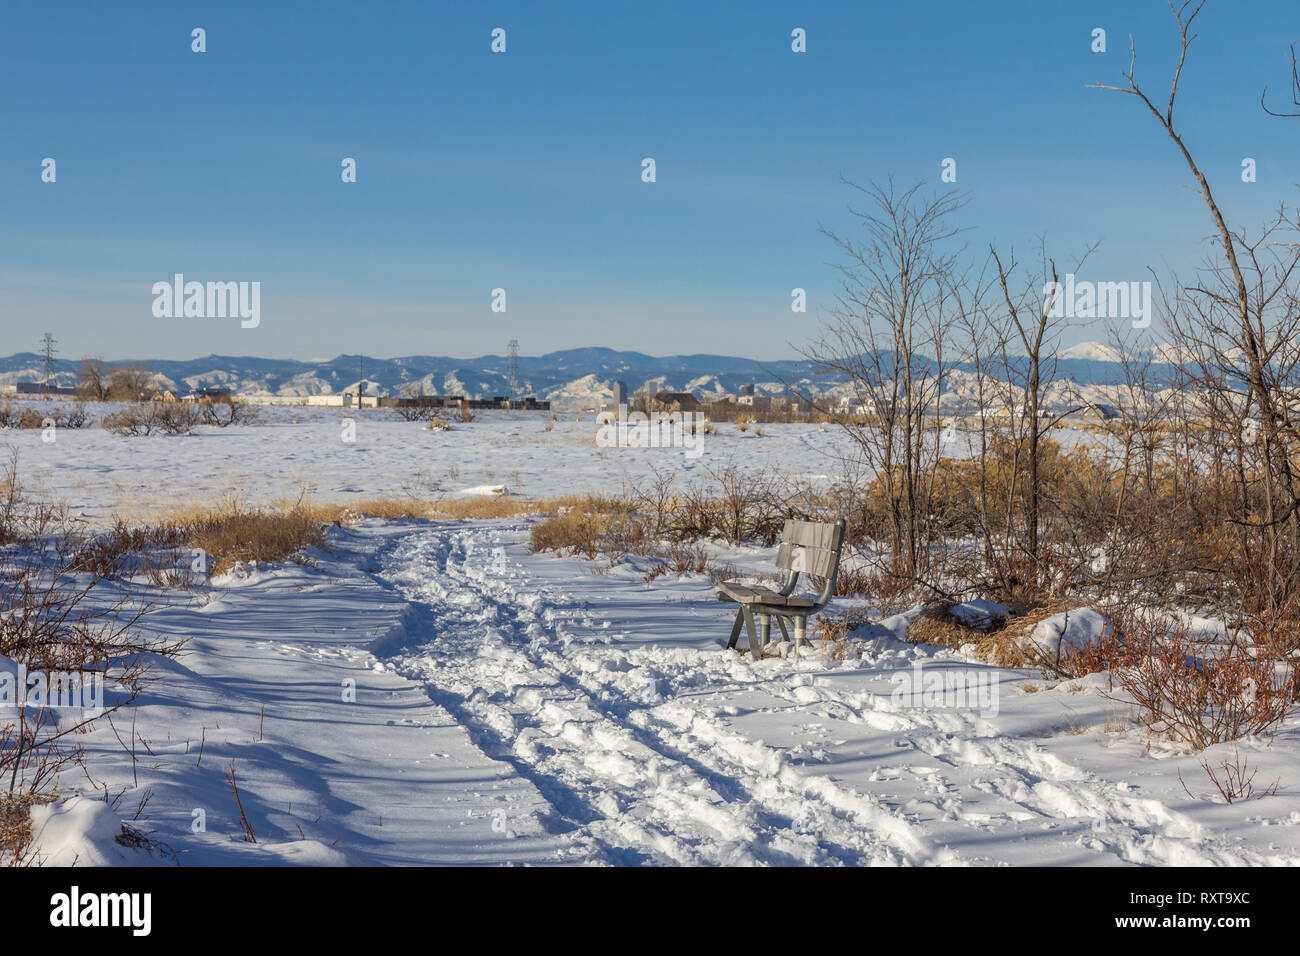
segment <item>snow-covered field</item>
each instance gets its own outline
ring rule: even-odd
[[[83,737],[98,792],[79,774],[63,781],[64,791],[85,794],[37,812],[35,845],[48,863],[171,863],[170,855],[122,847],[112,838],[151,792],[136,824],[189,864],[605,863],[914,864],[1292,864],[1300,862],[1300,723],[1293,720],[1270,740],[1213,748],[1210,758],[1240,749],[1277,794],[1225,806],[1191,754],[1147,741],[1127,705],[1108,696],[1104,678],[1046,683],[1036,670],[995,669],[953,651],[903,642],[908,614],[867,625],[852,634],[853,658],[839,662],[819,653],[755,662],[722,648],[732,619],[702,574],[646,580],[641,558],[616,565],[528,552],[528,518],[479,522],[371,521],[330,531],[330,551],[313,554],[314,566],[240,567],[194,591],[140,589],[157,606],[144,623],[161,635],[193,637],[181,659],[164,663],[136,709]],[[597,449],[592,421],[498,414],[440,433],[375,412],[359,413],[355,446],[339,441],[339,411],[277,409],[267,425],[168,438],[117,438],[98,429],[60,432],[51,444],[34,432],[4,433],[28,482],[100,522],[117,509],[196,501],[237,490],[255,500],[273,500],[306,480],[321,498],[456,491],[491,483],[531,496],[617,487],[655,467],[700,472],[729,461],[833,481],[843,440],[814,426],[768,426],[761,438],[722,424],[697,460],[672,449]],[[964,708],[899,695],[900,681],[918,673],[959,677],[982,688],[979,700]],[[749,574],[771,570],[770,549],[711,549]],[[245,841],[226,775],[233,763],[255,842]]]
[[[348,410],[298,407],[260,407],[263,425],[222,429],[204,426],[185,436],[121,437],[97,427],[56,430],[48,442],[39,430],[0,430],[0,449],[18,449],[22,481],[34,495],[66,503],[94,524],[105,524],[117,513],[137,518],[172,504],[185,505],[236,494],[253,504],[275,501],[309,488],[318,498],[336,503],[386,495],[426,497],[457,494],[486,486],[504,486],[508,493],[536,498],[583,491],[617,492],[629,481],[646,483],[655,471],[673,470],[682,485],[730,466],[774,471],[823,485],[844,477],[844,458],[853,454],[852,444],[834,425],[768,424],[742,432],[732,423],[719,423],[715,434],[702,436],[702,452],[697,457],[677,448],[598,447],[596,416],[526,412],[481,412],[467,425],[450,416],[451,430],[427,430],[420,422],[405,422],[389,409]],[[1098,440],[1095,433],[1064,428],[1054,433],[1064,443]],[[959,430],[945,454],[961,455],[970,442],[967,434]],[[94,420],[116,406],[86,404]],[[43,411],[61,406],[53,401],[29,403]]]
[[[683,482],[733,460],[747,467],[770,467],[829,480],[841,473],[838,456],[848,450],[846,441],[831,426],[820,432],[816,425],[766,426],[764,436],[738,432],[734,425],[718,425],[718,434],[704,436],[704,454],[692,458],[679,449],[598,448],[595,415],[558,415],[555,421],[537,412],[483,412],[467,425],[452,417],[450,430],[428,430],[420,422],[405,422],[389,409],[349,410],[289,407],[263,407],[264,425],[223,429],[204,427],[187,436],[121,437],[96,427],[58,430],[49,443],[36,430],[0,432],[0,445],[19,449],[23,481],[36,493],[65,502],[99,524],[116,512],[143,514],[153,508],[242,494],[252,504],[274,501],[309,486],[320,499],[339,502],[377,496],[454,494],[485,485],[504,485],[509,493],[533,497],[578,491],[618,491],[626,479],[644,480],[653,468],[679,470]]]

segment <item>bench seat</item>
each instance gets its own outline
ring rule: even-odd
[[[746,604],[759,604],[784,607],[811,607],[817,602],[814,596],[784,595],[777,591],[768,588],[748,586],[730,582],[724,582],[718,586],[716,593],[720,600]]]

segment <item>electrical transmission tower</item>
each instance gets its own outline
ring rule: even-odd
[[[508,346],[508,354],[509,360],[508,371],[510,398],[515,399],[519,397],[518,362],[519,345],[517,339],[511,339]]]
[[[56,339],[51,333],[47,332],[43,335],[42,344],[42,351],[44,356],[45,370],[45,374],[44,383],[48,389],[53,378],[54,372],[54,356],[57,352],[56,346]]]

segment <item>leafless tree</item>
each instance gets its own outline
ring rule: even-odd
[[[1292,103],[1298,110],[1287,112],[1276,112],[1269,108],[1266,103],[1267,91],[1267,86],[1261,94],[1261,107],[1272,116],[1292,118],[1300,118],[1300,64],[1297,60],[1296,44],[1292,43],[1289,48],[1289,55],[1291,71],[1290,84]]]
[[[849,208],[865,232],[861,238],[822,229],[842,253],[841,288],[828,323],[804,354],[821,373],[844,375],[859,404],[860,414],[829,409],[883,487],[891,542],[891,572],[916,579],[927,557],[923,490],[925,466],[936,453],[926,434],[937,419],[944,378],[944,347],[956,311],[953,292],[958,250],[952,248],[960,231],[951,217],[965,205],[965,198],[953,193],[924,197],[920,183],[900,192],[892,182],[866,187],[845,181],[868,201],[866,209]]]
[[[77,391],[81,398],[88,401],[103,401],[107,398],[109,390],[109,377],[104,360],[99,356],[92,356],[81,359],[78,371],[77,382]]]
[[[127,362],[113,366],[109,375],[107,397],[114,401],[133,402],[141,401],[149,398],[153,388],[153,378],[148,368],[141,363]]]
[[[1024,528],[1025,538],[1024,549],[1036,587],[1042,584],[1042,556],[1040,544],[1042,509],[1041,447],[1044,436],[1059,423],[1059,416],[1050,419],[1045,413],[1044,402],[1046,391],[1057,378],[1057,357],[1062,336],[1069,326],[1071,309],[1055,307],[1062,292],[1056,261],[1047,254],[1046,240],[1040,240],[1040,266],[1037,271],[1019,270],[1013,250],[1005,264],[995,247],[989,251],[994,261],[1011,334],[1023,352],[1022,357],[1003,356],[1005,381],[1014,387],[1008,427],[1017,448],[1024,441],[1026,477]],[[1074,271],[1079,271],[1096,245],[1089,247],[1077,260]]]
[[[1206,179],[1175,124],[1174,109],[1188,50],[1197,35],[1191,30],[1206,1],[1187,0],[1178,7],[1170,1],[1181,44],[1166,107],[1157,106],[1140,85],[1135,74],[1136,50],[1133,41],[1124,87],[1092,83],[1092,87],[1131,95],[1142,104],[1175,144],[1195,180],[1216,229],[1207,258],[1193,281],[1178,288],[1169,319],[1171,333],[1185,359],[1188,381],[1205,392],[1219,422],[1257,416],[1259,439],[1251,442],[1250,454],[1258,460],[1259,481],[1252,478],[1255,469],[1238,459],[1243,480],[1254,487],[1242,502],[1245,513],[1237,519],[1262,537],[1262,552],[1254,557],[1264,570],[1260,599],[1264,610],[1276,613],[1294,591],[1300,572],[1300,477],[1296,473],[1296,454],[1300,449],[1295,398],[1300,369],[1300,288],[1295,271],[1300,263],[1300,225],[1283,206],[1254,238],[1228,225]]]

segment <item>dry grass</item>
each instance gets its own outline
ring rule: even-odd
[[[875,619],[876,615],[874,608],[857,605],[820,614],[813,623],[819,640],[828,643],[834,643],[846,640],[849,633]]]
[[[146,509],[118,509],[115,529],[92,540],[81,552],[86,568],[115,573],[128,566],[131,554],[154,547],[174,552],[186,547],[203,550],[210,557],[209,572],[219,575],[239,562],[272,563],[287,560],[301,560],[307,548],[325,549],[327,531],[330,525],[347,526],[360,519],[487,520],[551,513],[552,517],[541,523],[553,531],[559,526],[571,526],[562,536],[570,550],[577,542],[574,531],[584,523],[579,514],[615,507],[615,499],[578,495],[539,499],[502,495],[462,497],[424,498],[408,495],[367,498],[344,502],[315,501],[305,488],[295,497],[260,506],[249,506],[241,493],[232,493],[216,504],[184,503]],[[592,558],[598,553],[592,540]]]
[[[1008,617],[1001,628],[983,637],[976,642],[975,653],[976,657],[995,666],[1013,668],[1028,667],[1040,663],[1038,649],[1030,637],[1036,626],[1043,620],[1068,609],[1068,604],[1059,600],[1050,600],[1042,603],[1037,602],[1012,608],[1012,616]]]
[[[982,630],[967,623],[953,613],[953,605],[946,602],[935,602],[926,606],[909,627],[907,632],[909,641],[958,649],[965,646],[973,646],[974,655],[980,660],[998,667],[1021,668],[1042,664],[1036,645],[1030,640],[1030,634],[1041,621],[1068,609],[1064,601],[1052,600],[1013,607],[1011,615],[1004,619],[992,622],[990,630]],[[1079,676],[1072,673],[1066,676]]]
[[[426,519],[489,520],[555,512],[579,505],[588,499],[578,495],[536,499],[505,495],[480,495],[476,496],[424,499],[407,496],[369,498],[344,504],[322,505],[321,510],[330,522],[346,524],[350,517],[365,517],[392,520],[407,518]]]
[[[1026,647],[1023,637],[1008,633],[996,633],[985,637],[976,644],[975,654],[978,659],[995,666],[1009,668],[1022,668],[1032,666],[1036,659],[1032,649]]]
[[[12,795],[0,794],[0,866],[23,866],[29,864],[27,850],[32,836],[30,812],[33,806],[53,802],[57,797],[52,793],[24,793]]]
[[[969,644],[976,644],[988,635],[963,621],[952,611],[953,605],[946,602],[935,602],[926,606],[907,629],[908,639],[914,643],[923,643],[956,649]]]
[[[447,498],[431,503],[428,517],[447,518],[458,520],[484,520],[513,517],[531,514],[552,512],[579,500],[577,496],[547,499],[534,499],[506,496],[479,496],[464,498]]]
[[[211,574],[220,574],[240,562],[272,563],[291,559],[301,561],[307,548],[324,548],[326,526],[319,518],[316,509],[299,508],[286,511],[262,509],[239,513],[214,513],[203,517],[185,530],[195,547],[202,550],[212,558]]]
[[[592,560],[604,554],[614,557],[636,550],[646,543],[646,526],[635,518],[630,504],[613,499],[603,499],[594,496],[557,509],[553,514],[530,527],[530,547],[533,552],[553,551],[559,554],[579,554]]]

